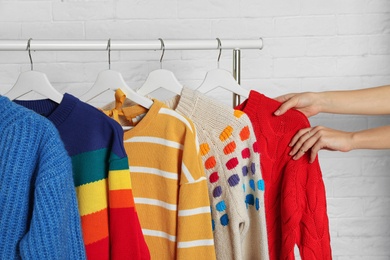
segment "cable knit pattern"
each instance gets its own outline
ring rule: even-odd
[[[290,110],[285,114],[279,117],[274,116],[273,112],[280,106],[278,102],[252,90],[248,99],[236,108],[246,112],[252,122],[260,149],[262,172],[266,187],[265,196],[266,216],[270,259],[277,260],[294,259],[294,244],[298,245],[302,260],[326,260],[331,259],[331,252],[325,189],[319,164],[317,158],[313,163],[309,164],[309,153],[295,162],[288,154],[291,149],[288,144],[299,129],[310,127],[308,120],[303,114],[295,110]]]
[[[85,252],[82,237],[77,203],[72,174],[71,162],[66,152],[55,127],[47,120],[31,111],[11,102],[8,98],[0,96],[0,230],[0,259],[85,259]]]
[[[265,218],[264,195],[264,185],[260,169],[259,153],[255,136],[251,123],[247,115],[241,111],[233,109],[196,91],[184,87],[180,95],[165,103],[178,112],[192,120],[196,127],[200,145],[200,149],[205,170],[208,180],[208,188],[212,213],[217,259],[225,260],[232,259],[268,259],[268,249]]]

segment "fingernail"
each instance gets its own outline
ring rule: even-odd
[[[290,147],[292,147],[292,143],[291,143],[287,145]]]
[[[276,114],[276,116],[280,114],[280,110],[276,110],[274,113],[275,116]]]
[[[294,155],[293,160],[297,160],[297,156],[295,156]]]
[[[289,154],[290,156],[294,154],[293,153],[291,150]]]

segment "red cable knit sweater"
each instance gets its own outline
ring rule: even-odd
[[[248,99],[236,108],[248,114],[252,123],[260,149],[260,160],[265,187],[265,205],[270,260],[277,260],[294,259],[294,244],[298,245],[302,260],[326,260],[331,259],[331,251],[326,202],[325,189],[319,164],[317,159],[310,164],[308,154],[295,162],[288,154],[291,149],[288,145],[295,133],[302,128],[310,127],[308,120],[303,114],[295,110],[290,110],[284,115],[277,117],[272,114],[279,106],[278,102],[252,90]]]

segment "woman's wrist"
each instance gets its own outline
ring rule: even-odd
[[[361,149],[360,138],[361,133],[359,132],[350,132],[351,136],[350,140],[351,140],[350,146],[350,150],[348,151],[352,150]]]
[[[327,113],[329,113],[342,114],[344,109],[345,103],[344,105],[345,99],[344,101],[345,95],[340,91],[326,91],[324,92],[318,92],[317,98],[317,102],[320,112]]]
[[[368,129],[367,129],[355,132],[352,133],[352,150],[359,149],[390,149],[390,126],[382,126],[374,128]]]
[[[333,103],[330,97],[331,93],[327,92],[313,92],[313,99],[318,111],[318,113],[325,112],[330,112],[331,103]]]

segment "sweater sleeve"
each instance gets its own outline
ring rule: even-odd
[[[71,162],[58,135],[57,131],[50,125],[44,125],[49,129],[42,138],[41,146],[39,150],[39,161],[35,169],[36,173],[35,188],[32,202],[33,206],[31,218],[28,231],[22,239],[19,245],[20,254],[23,259],[85,259],[85,251],[82,236],[80,222],[80,218],[78,210],[76,196],[72,174]]]
[[[331,259],[330,237],[328,225],[328,220],[326,204],[326,194],[318,159],[316,159],[313,163],[309,163],[309,154],[306,154],[301,160],[297,161],[290,160],[286,166],[286,171],[290,172],[284,182],[289,182],[298,181],[297,186],[292,190],[293,186],[289,185],[282,185],[287,188],[283,192],[290,195],[284,197],[281,220],[289,232],[284,233],[282,239],[283,243],[282,248],[284,249],[282,259],[294,259],[294,245],[297,245],[302,259]]]
[[[177,259],[193,260],[206,259],[216,259],[211,221],[210,203],[209,199],[206,179],[201,160],[195,128],[191,121],[192,131],[187,131],[184,138],[181,171],[178,207],[177,240]]]
[[[245,203],[245,212],[247,216],[247,220],[242,227],[240,226],[236,228],[242,230],[240,242],[241,241],[242,259],[269,259],[268,245],[266,224],[265,215],[265,207],[264,196],[265,186],[260,166],[260,157],[258,144],[250,121],[246,114],[238,115],[238,119],[242,127],[239,132],[237,137],[235,138],[242,150],[238,153],[243,185],[244,199],[241,203]],[[239,113],[235,110],[235,114]],[[254,248],[253,244],[257,244]]]
[[[280,259],[294,259],[294,246],[297,245],[302,259],[332,259],[331,253],[329,227],[326,202],[326,193],[318,158],[313,163],[309,163],[309,159],[310,153],[306,153],[299,161],[292,160],[288,154],[291,148],[288,147],[288,143],[299,129],[309,127],[310,123],[304,115],[297,111],[291,111],[284,122],[286,126],[283,137],[278,144],[281,153],[279,162],[276,167],[278,172],[281,173],[280,194],[272,192],[270,197],[271,201],[276,201],[276,196],[280,197],[280,221],[283,230],[280,239],[282,249]]]
[[[108,179],[109,185],[109,201],[110,223],[110,229],[111,259],[150,259],[150,254],[143,236],[137,213],[135,209],[130,174],[128,167],[128,160],[126,156],[121,158],[114,154],[111,154],[109,169],[109,175]]]
[[[129,169],[128,158],[125,151],[123,143],[123,130],[119,124],[114,123],[111,144],[111,150],[108,165],[108,202],[109,218],[110,240],[110,259],[114,260],[129,259],[150,260],[150,254],[143,235],[141,227],[135,207],[130,173]]]

